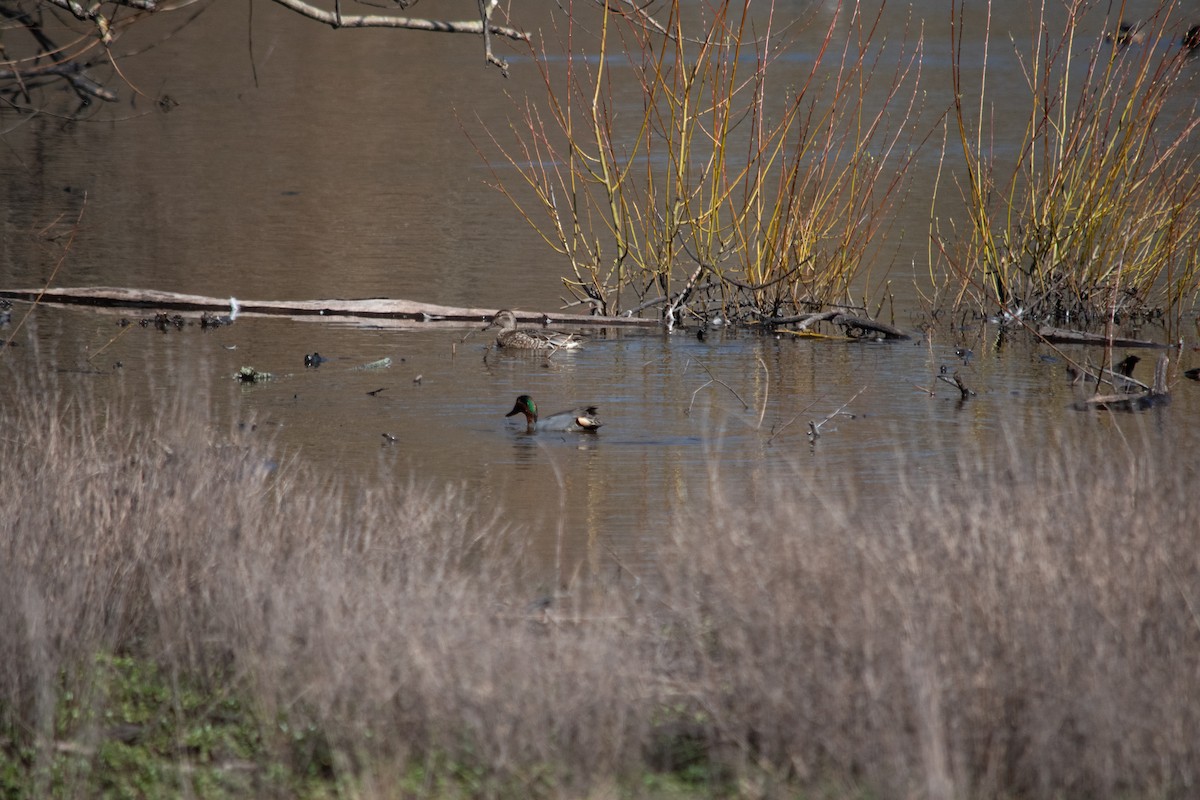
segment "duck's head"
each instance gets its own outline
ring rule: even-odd
[[[536,405],[529,395],[522,395],[517,398],[512,410],[504,416],[510,417],[519,413],[524,414],[528,423],[533,424],[537,422],[538,414]]]
[[[507,309],[503,309],[498,311],[491,321],[483,330],[488,330],[492,328],[500,328],[504,330],[516,328],[516,317],[513,311]]]

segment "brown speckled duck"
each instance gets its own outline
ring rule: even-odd
[[[496,341],[497,346],[503,348],[534,350],[545,350],[574,349],[583,345],[583,338],[577,335],[542,329],[518,328],[514,312],[504,308],[496,314],[492,322],[483,329],[500,328]]]

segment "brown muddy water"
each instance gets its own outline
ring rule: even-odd
[[[355,483],[423,481],[463,486],[475,500],[490,507],[566,581],[575,570],[639,573],[657,537],[716,489],[753,503],[763,482],[784,479],[818,503],[824,487],[848,486],[867,503],[894,481],[937,482],[958,459],[982,460],[998,450],[1034,453],[1059,428],[1112,442],[1113,458],[1153,458],[1156,438],[1197,438],[1200,384],[1179,377],[1200,362],[1193,313],[1185,319],[1183,351],[1172,350],[1173,403],[1141,416],[1079,413],[1059,353],[981,320],[888,344],[829,342],[715,329],[702,341],[694,331],[593,331],[587,348],[546,357],[489,351],[489,336],[469,326],[410,329],[310,320],[244,318],[213,331],[117,325],[151,315],[41,306],[16,330],[29,307],[19,302],[0,334],[16,343],[1,356],[19,371],[53,371],[64,390],[98,396],[199,393],[211,402],[216,436],[244,421],[275,439],[286,456]],[[509,81],[483,66],[475,39],[393,31],[330,31],[268,4],[255,5],[251,50],[244,4],[217,3],[156,48],[122,63],[128,79],[148,95],[88,111],[83,122],[67,122],[70,98],[60,97],[52,114],[1,112],[0,190],[3,194],[0,287],[111,285],[254,299],[393,297],[450,305],[556,310],[560,305],[562,265],[490,185],[493,177],[466,134],[481,141],[481,120],[502,125],[514,112],[507,94],[537,96],[538,79],[530,62],[511,51]],[[926,320],[917,291],[929,281],[926,248],[931,210],[923,191],[937,166],[932,158],[919,170],[870,291],[891,280],[891,319],[910,331]],[[550,412],[582,402],[599,405],[605,425],[598,435],[529,434],[505,414],[523,392]],[[927,3],[925,74],[934,98],[949,87],[944,4]],[[241,385],[230,377],[243,365],[274,373],[274,381]],[[976,395],[965,400],[937,375],[957,370]],[[515,21],[550,35],[548,6]],[[66,232],[82,211],[81,228],[63,257]],[[1154,354],[1147,353],[1135,376],[1149,382]],[[152,99],[167,93],[179,104],[165,114]],[[843,408],[815,439],[807,428]],[[1023,29],[1028,20],[1014,13],[996,24]],[[306,369],[303,355],[317,351],[329,361]],[[384,357],[393,360],[385,369],[357,369]],[[880,507],[880,532],[887,532],[887,507]]]

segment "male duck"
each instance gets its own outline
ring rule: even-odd
[[[552,350],[577,348],[584,342],[581,336],[549,330],[529,329],[517,329],[516,324],[516,317],[513,311],[504,308],[497,313],[490,324],[483,329],[500,328],[496,341],[498,347],[505,348],[537,350],[548,349]]]
[[[535,430],[573,432],[595,432],[602,424],[597,415],[597,406],[582,407],[556,413],[540,419],[536,405],[530,395],[522,395],[517,398],[511,411],[504,416],[510,417],[519,413],[525,415],[529,431]]]

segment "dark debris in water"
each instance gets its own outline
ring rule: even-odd
[[[144,318],[138,323],[143,327],[147,327],[152,326],[161,332],[166,333],[172,328],[177,330],[181,330],[186,326],[186,321],[182,315],[178,314],[170,315],[164,312],[159,312],[152,318]]]
[[[272,379],[272,374],[267,372],[263,372],[249,366],[242,366],[239,370],[233,377],[237,380],[243,383],[261,383],[266,382]]]
[[[215,315],[209,312],[203,312],[200,319],[199,325],[204,330],[208,330],[230,325],[234,322],[230,316],[221,316]]]

